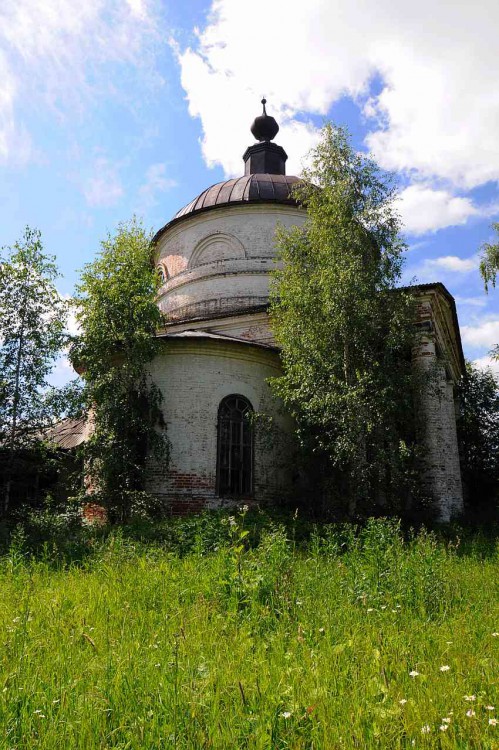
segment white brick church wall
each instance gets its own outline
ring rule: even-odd
[[[304,212],[293,206],[267,204],[250,204],[213,209],[184,219],[165,232],[159,242],[156,262],[165,269],[169,277],[160,291],[159,302],[161,309],[174,318],[184,317],[189,314],[196,317],[231,310],[243,309],[267,301],[269,284],[269,273],[275,266],[275,251],[274,236],[278,222],[286,227],[302,224],[305,218]]]
[[[163,394],[163,409],[171,446],[170,466],[165,474],[151,464],[148,490],[156,495],[174,513],[217,507],[227,503],[227,498],[221,499],[216,495],[217,423],[218,407],[223,398],[231,394],[240,394],[249,399],[255,411],[272,417],[273,429],[264,431],[257,427],[254,454],[254,500],[262,503],[277,501],[293,492],[294,462],[291,421],[273,398],[266,379],[279,373],[279,359],[275,352],[249,345],[202,339],[188,340],[176,339],[165,342],[163,352],[151,365],[151,375]]]

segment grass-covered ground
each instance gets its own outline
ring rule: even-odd
[[[152,541],[137,541],[138,531],[106,534],[87,531],[31,554],[20,534],[0,561],[0,746],[2,750],[123,748],[257,749],[306,748],[470,748],[499,749],[498,655],[499,651],[499,555],[493,541],[482,536],[439,540],[426,532],[403,536],[395,522],[373,521],[357,534],[352,527],[327,527],[297,543],[291,522],[286,529],[268,523],[256,533],[253,520],[241,514],[231,518],[210,517],[163,525]]]

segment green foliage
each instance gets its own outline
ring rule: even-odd
[[[2,496],[1,505],[5,514],[9,508],[14,477],[19,468],[15,465],[38,449],[43,430],[63,415],[67,414],[79,399],[79,387],[74,383],[63,389],[51,388],[47,380],[68,339],[66,331],[68,306],[57,290],[55,282],[59,275],[53,258],[44,252],[40,231],[27,227],[22,238],[11,248],[3,248],[0,257],[0,444],[2,448]]]
[[[18,531],[9,551],[0,560],[2,656],[0,663],[1,748],[60,750],[96,750],[100,748],[159,748],[185,750],[241,748],[260,750],[292,748],[298,750],[426,748],[442,749],[493,750],[497,747],[498,696],[495,664],[499,645],[496,617],[499,579],[497,542],[483,550],[483,537],[476,535],[466,550],[455,535],[445,542],[424,530],[404,536],[395,521],[373,520],[360,528],[344,525],[318,528],[312,542],[297,548],[280,527],[263,529],[259,543],[251,546],[243,534],[256,520],[243,510],[230,519],[225,515],[172,521],[173,526],[185,525],[185,537],[206,533],[207,549],[216,535],[224,542],[202,556],[197,548],[186,554],[131,539],[125,526],[104,538],[85,529],[88,556],[80,566],[60,564],[48,546],[37,559],[30,558],[24,533]],[[237,575],[227,578],[234,552],[242,545],[236,556]]]
[[[497,275],[499,271],[499,223],[493,223],[492,228],[498,237],[497,243],[484,243],[481,248],[480,269],[480,273],[484,282],[485,289],[488,293],[489,283],[495,288]],[[494,358],[499,359],[499,344],[493,348],[491,354]]]
[[[490,243],[484,243],[481,248],[480,270],[484,283],[487,292],[490,283],[495,288],[497,274],[499,271],[499,223],[493,223],[492,228],[498,236],[498,242],[492,244]]]
[[[350,511],[365,512],[373,501],[397,511],[414,483],[413,379],[410,364],[410,349],[414,339],[413,302],[406,292],[394,290],[400,279],[404,244],[400,236],[400,221],[394,207],[395,189],[389,176],[381,172],[375,163],[352,149],[345,130],[328,125],[323,129],[321,142],[312,153],[312,166],[304,172],[304,180],[293,192],[308,213],[304,228],[280,229],[276,235],[281,268],[275,272],[271,295],[271,317],[275,336],[282,349],[284,376],[273,380],[273,387],[295,417],[301,444],[321,458],[316,473],[332,475],[341,500],[347,500]]]
[[[457,423],[460,445],[461,469],[469,506],[473,513],[481,512],[492,516],[496,512],[499,493],[499,384],[491,370],[482,370],[467,362],[466,373],[459,385],[458,395],[461,408]]]
[[[224,572],[221,580],[224,598],[229,608],[239,612],[256,604],[258,607],[262,604],[266,605],[269,613],[276,614],[282,606],[282,584],[286,582],[289,574],[290,550],[285,528],[281,525],[272,525],[268,528],[262,528],[259,536],[257,553],[252,553],[250,545],[251,537],[249,528],[245,528],[247,507],[243,506],[239,513],[221,519],[221,523],[227,523],[229,540],[223,548],[225,552]]]
[[[73,360],[83,373],[86,397],[94,427],[93,433],[86,446],[85,457],[100,502],[107,506],[113,520],[127,520],[136,502],[144,508],[143,486],[146,468],[146,454],[165,466],[167,453],[167,444],[160,406],[161,394],[148,375],[147,366],[158,350],[157,330],[161,323],[161,317],[155,297],[159,279],[151,262],[151,237],[135,219],[119,226],[116,234],[102,242],[100,253],[95,261],[85,266],[77,291],[75,314],[83,332],[72,353]]]

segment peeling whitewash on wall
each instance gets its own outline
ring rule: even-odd
[[[163,407],[171,444],[171,463],[166,476],[151,464],[149,487],[174,513],[216,507],[228,501],[216,495],[217,439],[217,418],[220,401],[229,394],[239,394],[249,399],[255,411],[271,417],[274,426],[264,439],[262,434],[256,440],[254,452],[254,499],[260,502],[272,502],[297,491],[292,422],[272,396],[266,379],[279,372],[279,354],[265,348],[232,341],[165,339],[163,354],[152,364],[151,372],[163,395]],[[167,228],[159,242],[156,260],[166,279],[160,289],[159,305],[169,318],[168,333],[175,334],[184,331],[211,332],[257,344],[273,344],[267,311],[270,273],[275,266],[274,236],[277,223],[287,227],[304,224],[305,213],[296,207],[264,203],[216,208],[187,217]],[[425,391],[418,406],[421,441],[426,448],[425,481],[428,492],[436,498],[442,521],[462,510],[463,503],[456,428],[453,386],[460,368],[450,319],[448,293],[437,284],[427,294],[421,296],[416,321],[429,335],[421,338],[413,353],[414,366],[421,372],[435,371],[435,386]],[[447,356],[450,367],[447,373],[440,361]],[[438,358],[435,332],[440,331]]]
[[[165,475],[151,464],[148,490],[160,498],[174,513],[218,507],[232,500],[218,498],[216,493],[217,429],[218,408],[223,398],[232,394],[242,395],[249,400],[255,412],[272,419],[272,428],[268,428],[264,419],[261,428],[257,426],[254,450],[254,499],[264,503],[275,502],[287,497],[294,491],[296,480],[291,418],[284,413],[280,403],[272,395],[266,379],[279,374],[279,358],[275,352],[244,344],[209,340],[191,342],[184,340],[168,340],[164,345],[164,353],[152,363],[151,375],[163,393],[163,409],[171,445],[170,467]]]

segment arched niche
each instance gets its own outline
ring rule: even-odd
[[[243,259],[247,256],[245,250],[242,244],[235,236],[219,232],[209,235],[201,240],[194,249],[190,259],[188,267],[191,269],[204,264],[231,259]]]

